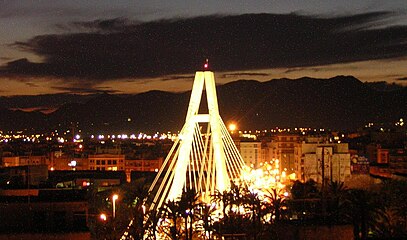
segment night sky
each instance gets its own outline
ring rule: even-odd
[[[205,58],[209,58],[210,65],[215,72],[218,84],[241,79],[252,79],[262,81],[278,78],[297,78],[305,76],[327,78],[339,75],[352,75],[363,81],[384,81],[407,85],[407,1],[347,1],[343,0],[305,1],[158,1],[12,1],[2,0],[0,6],[0,96],[60,93],[86,93],[105,92],[121,94],[137,93],[155,89],[169,91],[183,91],[191,88],[194,72],[200,68]]]

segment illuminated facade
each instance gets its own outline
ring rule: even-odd
[[[377,150],[377,163],[380,164],[388,164],[389,162],[389,149],[384,149],[380,147],[378,147]]]
[[[263,158],[262,151],[262,143],[258,141],[254,142],[243,142],[243,140],[240,144],[239,148],[241,155],[247,166],[249,166],[253,168],[257,168],[261,165],[259,164],[262,163],[266,160]]]
[[[350,155],[347,143],[328,143],[308,142],[304,142],[298,144],[295,148],[295,171],[299,180],[306,181],[312,179],[321,184],[323,178],[327,181],[335,181],[344,182],[350,178]]]
[[[2,167],[9,167],[20,166],[20,158],[17,156],[9,156],[7,157],[2,157]]]
[[[295,146],[300,142],[300,136],[293,134],[278,134],[273,138],[272,142],[267,144],[268,148],[269,155],[269,159],[279,159],[280,161],[281,170],[285,170],[288,174],[295,172],[294,151]]]
[[[46,156],[41,156],[10,156],[2,157],[2,166],[5,167],[24,166],[34,166],[45,165],[49,165],[49,158]]]
[[[162,157],[157,159],[126,159],[125,162],[125,170],[127,178],[127,181],[130,182],[131,178],[131,173],[132,171],[151,172],[158,172],[158,170],[162,167],[163,161]]]
[[[125,155],[117,154],[98,154],[94,155],[89,155],[88,158],[89,166],[89,170],[111,171],[124,171],[125,169]]]
[[[71,157],[67,154],[66,154],[61,151],[54,151],[56,152],[51,152],[50,157],[50,164],[49,169],[52,170],[72,170],[72,167],[68,165],[72,165],[71,162],[72,161]],[[74,165],[78,165],[80,164],[76,164]]]

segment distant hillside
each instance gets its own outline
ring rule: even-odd
[[[225,122],[236,121],[241,129],[270,129],[274,127],[321,127],[333,129],[355,129],[370,121],[383,122],[394,121],[399,118],[407,116],[407,88],[397,88],[391,91],[379,91],[351,76],[338,76],[328,79],[299,78],[294,80],[286,79],[278,79],[262,82],[247,80],[242,80],[222,85],[217,87],[221,115]],[[35,129],[39,130],[67,128],[78,122],[80,128],[86,132],[103,131],[143,131],[150,132],[155,131],[180,130],[184,122],[188,104],[190,92],[180,93],[173,93],[157,91],[152,91],[136,95],[124,96],[101,94],[86,97],[86,101],[79,96],[63,105],[56,111],[47,115],[38,112],[24,113],[20,111],[10,111],[0,102],[0,129],[7,130]]]

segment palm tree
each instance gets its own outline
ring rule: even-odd
[[[327,189],[328,211],[328,219],[330,223],[337,223],[342,220],[342,215],[343,215],[346,209],[345,208],[345,203],[348,190],[345,186],[343,182],[339,182],[335,181],[334,182],[330,182]]]
[[[261,222],[262,217],[266,214],[263,210],[264,203],[263,202],[260,198],[259,194],[255,192],[248,191],[247,190],[243,200],[245,204],[245,208],[249,210],[251,213],[250,217],[252,226],[251,227],[251,234],[256,240],[262,231],[262,220]]]
[[[246,232],[251,229],[251,221],[249,217],[247,217],[245,213],[240,211],[241,207],[245,207],[245,196],[248,191],[247,188],[241,186],[231,182],[231,187],[229,191],[219,192],[221,191],[216,191],[214,195],[212,195],[212,201],[217,204],[222,206],[222,212],[223,216],[220,220],[214,223],[215,227],[214,226],[215,232],[221,235],[228,234],[241,234],[246,235]]]
[[[320,193],[318,189],[317,184],[314,180],[311,179],[304,183],[303,183],[299,181],[298,180],[294,182],[293,187],[292,185],[291,193],[294,199],[305,199],[316,198],[320,196]]]
[[[145,201],[148,195],[148,188],[149,186],[146,179],[142,178],[134,182],[128,183],[122,186],[120,192],[123,197],[121,202],[125,205],[130,216],[128,221],[133,220],[133,224],[131,225],[130,234],[135,238],[142,238],[145,232],[146,228],[144,224],[145,214]]]
[[[198,222],[200,226],[204,231],[202,236],[200,236],[204,239],[212,239],[211,237],[211,233],[213,230],[213,215],[216,210],[216,206],[215,206],[211,204],[200,203],[199,210],[198,212],[197,210],[197,216],[199,220]]]
[[[147,232],[147,239],[149,239],[156,240],[157,234],[157,229],[159,220],[162,218],[162,212],[160,211],[155,210],[151,210],[146,213],[146,215],[147,215],[145,219],[146,219],[146,227],[145,225]]]
[[[399,239],[406,238],[407,234],[407,190],[407,181],[395,180],[388,180],[382,183],[379,196],[382,198],[380,199],[381,207],[376,218],[376,224],[373,232],[376,237],[381,238],[395,238]]]
[[[284,206],[285,208],[285,199],[282,190],[277,190],[276,188],[272,188],[270,192],[268,189],[267,193],[269,193],[265,195],[265,199],[269,200],[272,215],[274,216],[274,222],[279,222],[282,216],[283,208]]]
[[[149,187],[149,185],[148,181],[144,178],[143,178],[136,181],[129,183],[124,184],[121,188],[120,192],[123,193],[120,195],[123,195],[122,200],[123,203],[130,207],[133,207],[137,205],[142,206],[149,193],[148,191]]]
[[[187,240],[192,239],[193,229],[193,224],[195,216],[194,213],[199,205],[199,196],[196,192],[195,189],[188,189],[182,192],[181,198],[179,202],[180,212],[181,212],[185,222],[185,235]],[[189,228],[188,225],[188,221],[189,223]]]
[[[163,229],[164,233],[168,235],[172,240],[175,240],[179,238],[180,234],[180,230],[178,224],[179,218],[181,214],[180,210],[179,201],[171,200],[170,200],[164,204],[160,211],[162,212],[162,218],[168,220],[170,225],[169,227],[169,231],[165,231],[165,229]]]
[[[234,211],[234,209],[237,211],[239,211],[240,206],[242,206],[244,202],[244,197],[248,191],[248,189],[240,185],[236,184],[233,182],[231,182],[231,187],[229,191],[228,190],[229,199],[229,203],[232,211]]]
[[[360,239],[363,240],[367,239],[368,235],[368,230],[372,227],[374,223],[375,215],[378,209],[377,202],[374,201],[375,199],[374,195],[370,192],[366,190],[357,189],[353,189],[348,192],[347,203],[347,208],[348,210],[345,216],[346,216],[349,221],[353,223],[354,227],[354,236],[356,240]]]
[[[407,234],[405,226],[403,219],[406,213],[402,214],[395,208],[384,206],[378,211],[377,211],[375,224],[372,230],[373,234],[372,234],[375,238],[380,239],[407,239]]]
[[[222,191],[216,190],[215,189],[215,193],[211,196],[212,202],[219,206],[219,204],[222,208],[222,216],[223,218],[227,218],[227,215],[226,210],[229,205],[230,201],[230,194],[226,191],[220,192]]]

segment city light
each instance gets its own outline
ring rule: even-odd
[[[260,195],[264,195],[268,191],[272,189],[276,189],[281,190],[285,188],[287,181],[287,175],[285,171],[280,171],[280,163],[278,159],[272,159],[271,161],[261,164],[260,168],[254,169],[253,167],[245,166],[242,171],[241,177],[243,181],[247,182],[249,185],[249,190],[259,193]]]
[[[73,160],[69,163],[68,162],[68,166],[72,167],[76,167],[77,163],[77,161]]]
[[[99,220],[106,221],[107,221],[107,217],[106,214],[102,213],[101,213],[99,217],[101,219]]]
[[[237,128],[236,124],[232,123],[230,124],[229,125],[229,130],[232,132],[234,132]]]
[[[115,218],[116,214],[116,199],[117,201],[119,196],[116,194],[115,193],[112,197],[113,207],[113,218]]]

